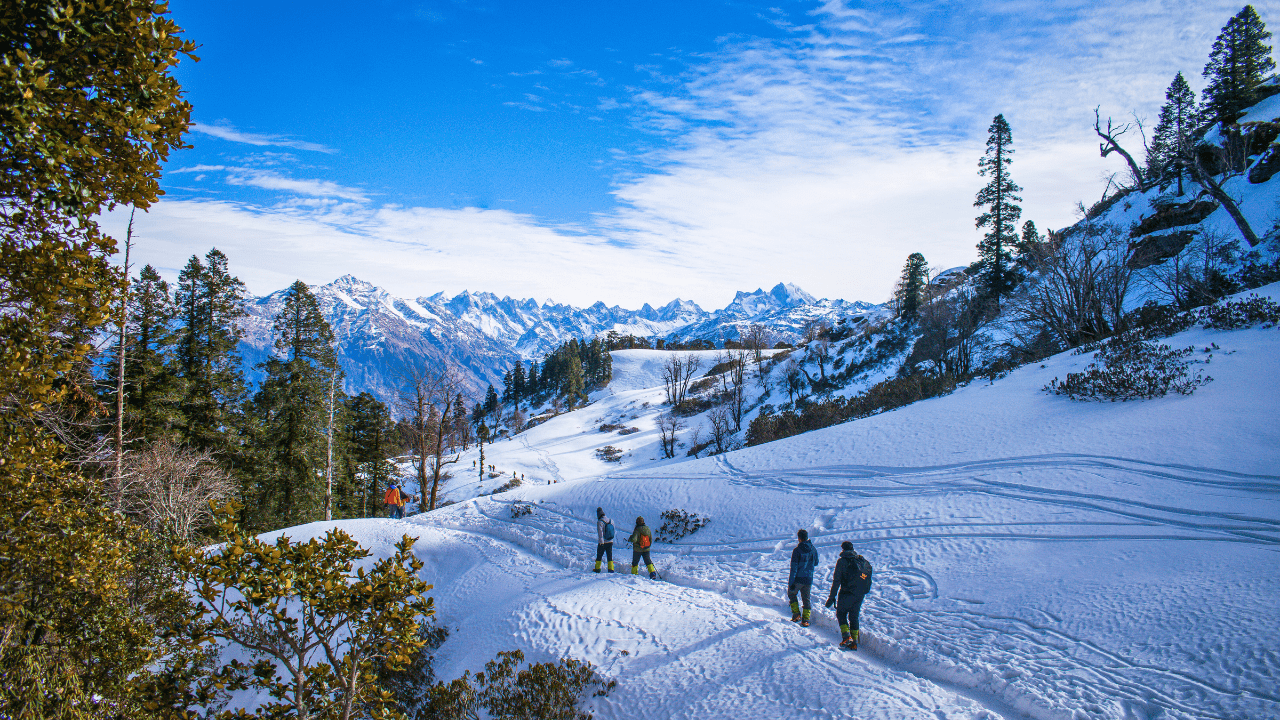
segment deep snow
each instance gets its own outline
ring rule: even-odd
[[[1192,395],[1126,403],[1081,403],[1042,392],[1043,385],[1089,363],[1090,355],[1061,354],[990,384],[979,381],[951,394],[884,414],[708,459],[658,461],[652,425],[663,396],[653,381],[660,350],[615,355],[615,383],[592,404],[485,450],[503,476],[477,486],[462,462],[446,497],[465,499],[522,471],[530,482],[515,491],[472,499],[410,519],[317,523],[285,531],[303,539],[338,524],[382,557],[403,532],[414,536],[443,621],[454,633],[438,652],[437,667],[445,679],[480,667],[498,651],[521,647],[536,661],[567,655],[591,661],[620,683],[612,695],[588,703],[598,718],[1125,718],[1280,718],[1277,584],[1280,579],[1280,328],[1231,331],[1192,330],[1164,341],[1174,347],[1219,345],[1201,369],[1215,380]],[[593,574],[596,505],[608,510],[624,538],[637,514],[657,527],[661,510],[680,508],[711,517],[710,525],[674,545],[656,544],[654,558],[667,583],[640,576]],[[840,541],[847,539],[873,562],[877,582],[863,609],[863,647],[855,653],[840,652],[833,614],[820,608]],[[822,556],[813,628],[791,625],[783,597],[787,563],[797,527],[808,528]],[[622,467],[595,459],[594,449],[608,443],[628,450]],[[642,429],[625,437],[595,429],[613,419]],[[512,504],[532,503],[532,515],[512,520]],[[614,557],[628,570],[629,549],[619,541]]]

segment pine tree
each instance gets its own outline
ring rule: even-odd
[[[484,403],[484,412],[488,415],[494,415],[500,407],[500,403],[498,395],[492,383],[488,388]]]
[[[1021,208],[1014,203],[1022,201],[1017,194],[1022,188],[1015,184],[1008,174],[1013,152],[1011,128],[1001,114],[997,115],[990,126],[986,152],[979,162],[979,175],[991,178],[989,183],[977,193],[974,207],[985,207],[986,211],[976,218],[976,228],[991,228],[977,247],[983,263],[981,280],[986,293],[998,301],[1011,291],[1016,281],[1016,272],[1012,266],[1012,250],[1017,243],[1016,224],[1021,215]]]
[[[245,390],[238,345],[242,334],[238,324],[245,314],[244,303],[245,289],[243,283],[229,273],[227,257],[214,247],[206,254],[204,264],[194,255],[180,274],[176,297],[181,327],[177,344],[177,358],[184,385],[184,425],[182,429],[184,440],[198,449],[226,453],[231,447],[230,434],[239,423],[238,412]]]
[[[1226,24],[1212,46],[1209,60],[1202,73],[1209,81],[1204,93],[1205,106],[1215,121],[1221,123],[1234,123],[1245,108],[1256,102],[1256,90],[1266,74],[1276,68],[1271,55],[1272,48],[1267,42],[1272,36],[1251,5],[1247,5]]]
[[[280,357],[270,357],[259,366],[266,373],[261,388],[254,398],[254,408],[261,424],[260,450],[268,460],[260,475],[258,510],[268,513],[276,524],[290,525],[317,519],[320,515],[320,476],[325,469],[329,387],[332,373],[337,371],[332,331],[315,298],[304,282],[296,281],[287,291],[284,304],[274,321],[275,348]]]
[[[1166,102],[1161,109],[1159,119],[1154,131],[1147,157],[1147,177],[1165,187],[1176,177],[1178,185],[1178,195],[1184,195],[1183,177],[1186,169],[1185,164],[1187,156],[1191,150],[1192,138],[1200,122],[1200,116],[1196,106],[1195,93],[1179,71],[1166,92]]]
[[[153,441],[174,434],[184,420],[180,403],[183,393],[173,352],[177,336],[176,324],[177,312],[168,284],[151,265],[146,265],[140,272],[138,280],[133,284],[129,300],[127,358],[125,380],[125,411],[126,427],[131,436]]]
[[[902,318],[915,319],[918,315],[923,299],[924,291],[928,283],[928,264],[922,253],[912,253],[907,260],[902,273],[895,296]]]
[[[527,398],[526,386],[526,376],[522,361],[517,361],[516,365],[513,371],[513,377],[512,386],[514,397],[514,402],[517,406]]]
[[[352,466],[348,472],[358,503],[358,510],[349,516],[367,517],[380,515],[383,494],[389,484],[394,467],[388,459],[394,454],[393,443],[394,426],[388,407],[368,392],[362,392],[346,404],[343,429],[344,454],[350,461]]]

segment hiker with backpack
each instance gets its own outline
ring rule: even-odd
[[[389,510],[389,517],[392,519],[402,519],[404,506],[402,500],[403,494],[397,484],[391,484],[386,491],[384,495],[384,503]]]
[[[597,537],[598,541],[594,573],[601,573],[601,559],[607,557],[607,568],[610,573],[615,573],[614,563],[612,556],[613,543],[615,536],[615,529],[610,518],[606,515],[601,507],[597,507],[596,511],[597,519]]]
[[[873,570],[869,562],[862,556],[854,552],[852,542],[844,541],[841,546],[841,551],[835,567],[831,592],[825,606],[830,608],[834,603],[842,637],[840,645],[843,649],[856,650],[860,634],[859,625],[859,614],[865,596],[871,587]]]
[[[636,519],[635,528],[628,540],[633,546],[632,575],[638,574],[639,563],[642,558],[645,562],[651,579],[657,579],[656,569],[652,562],[650,552],[652,541],[652,534],[643,517],[639,515]]]
[[[791,622],[799,622],[802,627],[810,626],[811,608],[811,589],[814,571],[819,561],[817,550],[809,539],[806,529],[799,529],[797,533],[798,545],[792,550],[787,594],[792,612]],[[797,598],[797,594],[803,602],[803,614]]]

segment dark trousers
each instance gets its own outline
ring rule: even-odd
[[[843,628],[847,626],[851,634],[859,631],[859,615],[865,594],[842,594],[837,598],[836,609],[836,614],[839,625]]]
[[[794,606],[797,602],[797,594],[803,602],[803,609],[810,610],[811,606],[810,594],[812,585],[804,580],[799,580],[790,585],[788,589],[788,600]]]
[[[597,545],[597,549],[596,562],[600,562],[605,557],[609,562],[613,562],[612,554],[613,542],[609,542],[607,543],[601,543]]]
[[[649,550],[642,551],[633,550],[633,556],[632,565],[634,574],[639,566],[640,561],[643,557],[646,567],[652,568],[652,562]]]

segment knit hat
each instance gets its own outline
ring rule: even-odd
[[[602,507],[597,507],[596,512],[597,516],[599,517],[603,517],[605,513],[604,512]]]
[[[853,551],[853,544],[849,541],[844,541],[841,545],[842,550],[847,551]]]

